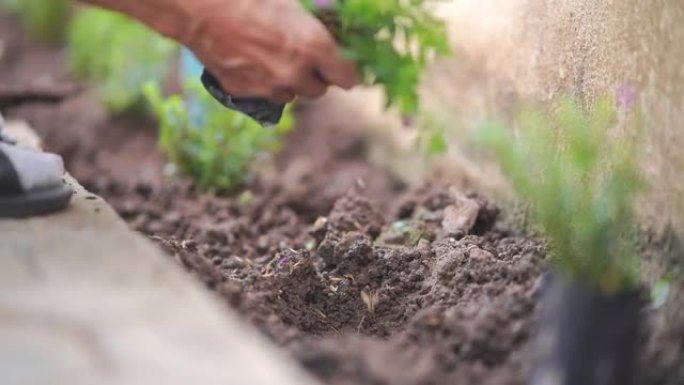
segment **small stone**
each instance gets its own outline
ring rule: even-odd
[[[494,260],[495,258],[493,254],[485,250],[481,249],[477,247],[473,247],[468,253],[470,261],[476,262],[483,263]]]
[[[447,206],[444,212],[444,217],[442,221],[442,225],[444,232],[448,235],[462,235],[467,234],[471,231],[475,224],[477,219],[480,207],[475,201],[467,198],[463,198],[457,203]]]
[[[429,250],[430,248],[430,241],[423,238],[421,238],[418,242],[416,249],[421,250]]]

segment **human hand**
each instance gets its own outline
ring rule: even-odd
[[[189,48],[218,80],[226,91],[237,97],[264,97],[276,103],[287,103],[297,95],[308,97],[318,97],[324,94],[329,86],[337,86],[347,89],[352,87],[357,81],[355,64],[342,58],[336,43],[325,27],[301,6],[299,0],[197,0],[193,1],[187,0],[186,10],[187,22],[184,33],[177,38]]]

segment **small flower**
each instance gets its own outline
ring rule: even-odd
[[[416,121],[416,117],[412,115],[406,115],[402,116],[402,121],[403,127],[407,128],[412,127],[415,125]]]
[[[638,93],[636,89],[632,84],[626,83],[619,87],[616,97],[616,103],[618,108],[623,111],[632,109],[636,105],[637,101]]]
[[[278,267],[281,268],[289,263],[291,258],[290,259],[290,255],[282,254],[281,254],[278,260]]]
[[[313,0],[313,4],[317,10],[326,10],[331,8],[333,4],[333,0]]]

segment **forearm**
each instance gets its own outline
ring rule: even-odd
[[[348,88],[356,83],[356,66],[343,58],[333,38],[321,23],[304,8],[299,0],[80,0],[86,3],[116,11],[138,20],[165,36],[179,42],[191,50],[209,71],[216,76],[223,87],[236,97],[266,97],[277,103],[289,102],[296,95],[311,97],[321,96],[330,84]]]

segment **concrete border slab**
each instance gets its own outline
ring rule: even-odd
[[[146,239],[130,230],[107,203],[86,191],[68,176],[76,191],[71,206],[63,213],[23,220],[0,220],[0,379],[3,384],[123,384],[208,385],[212,384],[297,385],[316,384],[299,367],[255,330],[244,323],[209,292]],[[34,147],[40,143],[25,125],[11,124],[8,128],[9,133]]]

